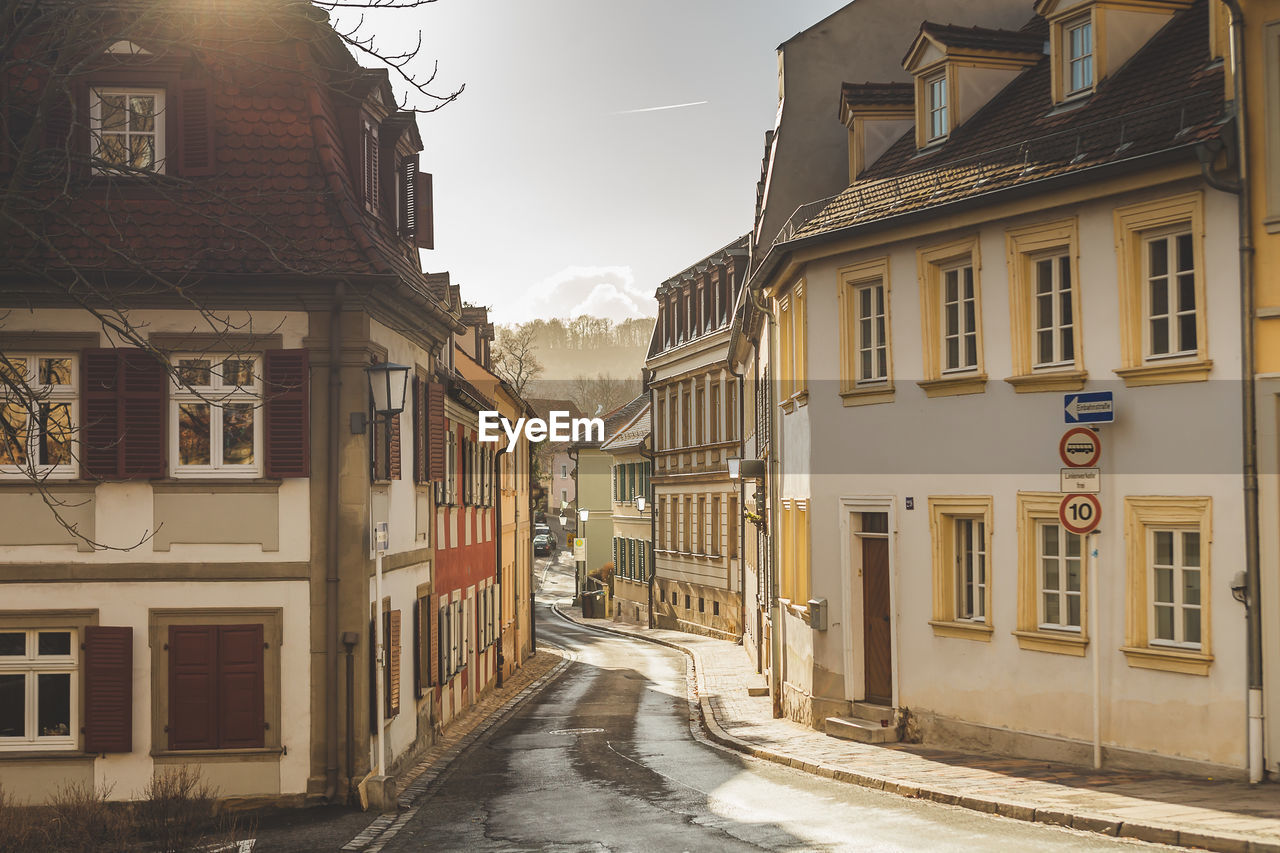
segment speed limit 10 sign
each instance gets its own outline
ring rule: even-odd
[[[1095,530],[1100,522],[1102,511],[1100,501],[1094,494],[1068,494],[1062,501],[1059,508],[1059,519],[1065,529],[1073,534],[1087,534]]]

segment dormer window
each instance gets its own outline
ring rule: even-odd
[[[130,89],[103,88],[93,90],[90,116],[96,172],[163,172],[165,155],[163,114],[165,91],[158,89]]]
[[[925,84],[927,129],[926,134],[926,141],[933,142],[944,138],[949,134],[948,114],[947,79],[945,72],[926,79]]]
[[[1064,24],[1064,35],[1066,71],[1065,78],[1068,83],[1066,94],[1068,97],[1091,91],[1094,85],[1094,59],[1093,26],[1091,18],[1086,16]]]

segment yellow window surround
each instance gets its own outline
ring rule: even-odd
[[[953,396],[984,392],[988,376],[985,371],[980,273],[981,261],[978,235],[967,237],[918,249],[917,262],[920,296],[924,378],[916,384],[924,389],[928,397]],[[957,263],[966,263],[972,266],[975,298],[977,358],[975,369],[944,375],[942,344],[943,329],[942,306],[942,279],[944,270]]]
[[[880,257],[841,268],[837,273],[840,284],[838,295],[840,326],[839,348],[840,354],[840,394],[846,406],[867,405],[893,401],[894,395],[891,299],[888,257]],[[862,286],[877,283],[882,286],[884,295],[885,344],[887,367],[886,378],[858,383],[858,316],[857,289]]]
[[[1126,558],[1126,644],[1121,650],[1132,667],[1203,676],[1207,676],[1214,659],[1211,650],[1211,599],[1212,499],[1208,497],[1162,496],[1125,497],[1124,507]],[[1200,532],[1200,585],[1201,637],[1199,650],[1154,645],[1151,641],[1149,618],[1152,605],[1152,593],[1149,582],[1148,530],[1155,527],[1193,528]]]
[[[1207,313],[1205,277],[1203,193],[1198,191],[1117,208],[1114,217],[1119,280],[1121,335],[1123,366],[1115,371],[1129,387],[1207,380],[1214,362],[1208,358]],[[1149,358],[1145,353],[1146,283],[1144,275],[1144,238],[1153,232],[1181,226],[1189,229],[1192,237],[1196,308],[1196,353],[1187,356],[1164,358]]]
[[[1017,499],[1018,571],[1017,578],[1018,601],[1017,614],[1017,628],[1014,632],[1022,649],[1078,656],[1084,656],[1089,639],[1087,634],[1088,616],[1088,576],[1087,541],[1083,543],[1081,585],[1081,630],[1077,632],[1046,629],[1040,627],[1039,597],[1041,592],[1039,577],[1040,563],[1037,535],[1038,524],[1043,521],[1057,521],[1061,493],[1039,492],[1018,492]]]
[[[956,106],[959,102],[958,97],[957,75],[948,67],[948,62],[944,59],[914,72],[916,91],[916,117],[915,128],[917,149],[923,149],[944,142],[955,127]],[[930,94],[931,84],[942,78],[945,102],[942,106],[942,116],[944,120],[944,126],[940,135],[930,136],[932,107],[933,103]]]
[[[1087,97],[1093,94],[1099,81],[1105,75],[1105,30],[1097,12],[1096,6],[1090,3],[1089,8],[1082,12],[1076,7],[1050,19],[1050,41],[1052,53],[1051,85],[1053,100],[1055,104]],[[1085,22],[1089,23],[1091,35],[1092,80],[1088,85],[1076,91],[1070,91],[1070,30]]]
[[[990,642],[993,631],[992,620],[992,604],[993,572],[992,555],[994,498],[990,496],[930,496],[928,500],[932,559],[932,609],[933,617],[930,621],[935,636]],[[955,547],[955,521],[961,518],[979,518],[985,523],[985,541],[983,545],[987,556],[984,613],[983,621],[957,619],[957,574]]]
[[[1079,280],[1078,220],[1069,218],[1006,230],[1006,250],[1009,279],[1013,375],[1005,379],[1019,393],[1045,391],[1069,391],[1083,388],[1087,374],[1084,368],[1081,302]],[[1070,259],[1071,269],[1072,325],[1074,342],[1073,365],[1036,369],[1035,364],[1035,263],[1050,254],[1065,255]]]

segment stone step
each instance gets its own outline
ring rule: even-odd
[[[893,726],[895,720],[895,713],[892,707],[871,703],[854,701],[852,705],[852,717],[876,722],[887,721]]]
[[[825,732],[830,736],[870,744],[893,743],[898,741],[897,729],[892,726],[883,726],[877,721],[846,717],[833,716],[825,719]]]
[[[769,688],[767,684],[763,685],[748,685],[747,690],[748,696],[754,697],[769,696]]]

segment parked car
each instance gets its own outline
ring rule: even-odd
[[[546,556],[552,554],[555,550],[555,544],[553,539],[550,534],[539,534],[534,537],[533,544],[535,556]]]
[[[536,523],[534,527],[534,536],[541,535],[551,536],[551,532],[549,526],[543,523]]]

